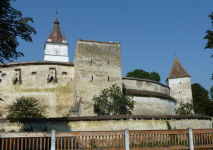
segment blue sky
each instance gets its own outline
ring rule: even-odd
[[[26,42],[20,39],[18,40],[20,44],[17,50],[22,52],[26,55],[16,60],[14,62],[27,61],[43,60],[44,52],[43,48],[48,36],[49,30],[53,30],[53,24],[56,16],[55,13],[58,8],[58,17],[60,24],[61,32],[65,31],[66,38],[69,44],[69,52],[70,62],[73,62],[74,53],[77,39],[91,40],[108,42],[111,41],[116,42],[121,41],[122,65],[122,73],[124,77],[128,72],[137,69],[142,69],[149,72],[155,71],[159,73],[161,77],[161,83],[166,84],[165,81],[170,72],[176,52],[178,58],[185,69],[191,76],[191,83],[199,83],[208,90],[213,84],[213,80],[211,80],[213,58],[211,59],[212,50],[204,49],[206,42],[203,38],[205,35],[205,31],[211,28],[211,21],[208,16],[213,10],[213,1],[211,0],[152,0],[137,0],[133,1],[121,0],[92,0],[88,1],[84,0],[65,0],[61,1],[57,0],[18,0],[11,2],[12,7],[21,11],[24,17],[32,17],[35,22],[31,25],[37,30],[37,35],[33,35],[33,43]]]

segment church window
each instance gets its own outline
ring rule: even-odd
[[[93,80],[93,74],[92,76],[92,82]]]
[[[36,72],[32,72],[32,75],[36,75]]]
[[[2,77],[5,77],[6,75],[6,73],[2,74]]]
[[[108,82],[109,80],[109,75],[108,77]]]

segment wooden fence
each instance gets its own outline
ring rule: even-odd
[[[190,134],[190,128],[185,130],[136,130],[132,131],[127,130],[123,131],[91,131],[69,132],[54,132],[56,131],[48,132],[24,132],[20,133],[10,132],[4,132],[0,133],[0,150],[53,150],[86,149],[117,149],[122,150],[135,149],[133,150],[142,149],[194,149],[213,149],[213,129],[191,129],[192,132]],[[190,148],[190,142],[194,142],[193,143]]]

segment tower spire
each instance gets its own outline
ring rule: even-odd
[[[52,32],[52,42],[62,43],[60,42],[62,42],[62,38],[60,28],[58,19],[57,14],[58,14],[58,10],[56,8],[56,18],[54,24],[54,26]]]

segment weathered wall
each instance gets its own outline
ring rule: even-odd
[[[175,111],[174,110],[176,107],[176,102],[173,100],[160,98],[154,97],[146,97],[134,96],[133,100],[136,102],[134,106],[134,108],[132,112],[132,115],[175,115]]]
[[[102,90],[109,87],[113,84],[117,84],[118,86],[122,87],[122,83],[121,60],[121,52],[120,43],[112,43],[102,42],[90,41],[78,40],[77,42],[75,54],[74,58],[75,70],[75,79],[74,79],[76,83],[74,83],[75,95],[76,104],[79,105],[79,109],[78,116],[90,116],[97,115],[94,112],[94,103],[92,100],[93,95],[98,94]]]
[[[152,118],[154,119],[140,119],[132,120],[134,119],[122,120],[104,120],[82,121],[54,121],[54,119],[51,121],[44,121],[46,120],[34,122],[18,123],[11,122],[5,121],[0,121],[0,132],[17,132],[29,130],[34,131],[51,131],[52,129],[56,129],[56,131],[104,131],[119,130],[123,130],[126,128],[130,130],[154,130],[167,129],[166,120],[162,119]],[[172,128],[176,127],[176,129],[186,129],[190,127],[190,128],[197,129],[202,129],[211,128],[211,123],[212,125],[211,119],[197,119],[193,118],[195,119],[169,119],[167,120],[170,124]]]
[[[19,97],[24,96],[29,96],[41,99],[43,106],[47,112],[47,117],[55,117],[70,116],[71,108],[74,104],[72,96],[73,96],[73,87],[74,71],[74,67],[72,63],[53,62],[41,61],[34,62],[9,63],[0,65],[0,80],[1,78],[0,87],[0,94],[1,92],[0,98],[4,99],[0,103],[0,112],[5,118],[6,110],[6,106],[10,104],[14,100]],[[49,83],[47,82],[48,76],[50,72],[50,68],[55,68],[56,72],[57,84],[53,81]],[[19,81],[15,84],[13,84],[13,80],[15,73],[19,73],[15,69],[21,69],[21,76],[22,82],[20,85]],[[6,73],[6,76],[2,75]]]
[[[185,103],[187,102],[191,102],[192,98],[191,83],[190,77],[182,77],[184,78],[179,78],[169,79],[167,80],[167,84],[168,84],[171,90],[170,93],[171,96],[173,97],[178,101],[177,106],[178,108],[178,102],[179,104],[181,101]]]
[[[135,78],[125,77],[123,77],[122,80],[123,84],[123,88],[128,89],[144,90],[157,92],[165,94],[170,95],[170,88],[167,86],[158,82],[156,82],[151,80]]]

